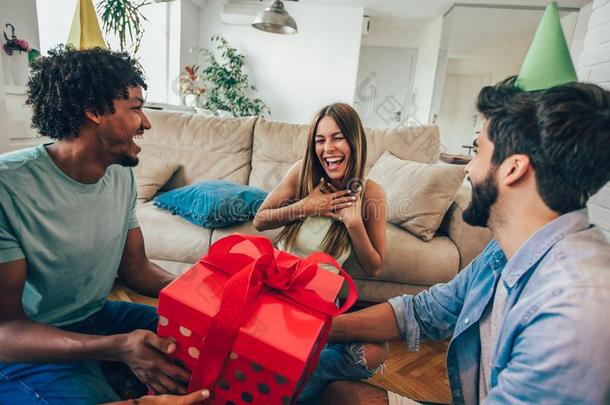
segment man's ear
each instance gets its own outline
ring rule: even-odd
[[[500,180],[504,185],[509,186],[513,185],[518,182],[524,180],[527,176],[532,168],[530,159],[527,155],[521,154],[515,154],[507,158],[503,163],[503,178]]]
[[[101,121],[101,116],[98,114],[91,111],[85,111],[85,115],[87,119],[95,124],[97,124],[99,125]]]

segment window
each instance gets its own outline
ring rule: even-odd
[[[147,102],[168,103],[172,101],[169,62],[170,55],[169,49],[171,13],[172,9],[170,3],[156,3],[143,7],[142,11],[147,21],[143,21],[144,35],[137,56],[144,70],[149,88],[147,95]],[[41,51],[43,55],[50,49],[59,44],[64,44],[67,39],[76,7],[76,0],[37,0],[37,11]],[[118,49],[118,40],[116,36],[109,36],[108,40],[112,49]],[[93,0],[95,7],[99,4],[102,0]]]

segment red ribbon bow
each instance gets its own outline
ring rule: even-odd
[[[201,342],[199,361],[193,371],[189,386],[189,391],[199,388],[211,388],[221,374],[240,327],[251,317],[255,302],[264,291],[274,293],[279,297],[309,312],[322,316],[325,322],[324,334],[306,370],[306,377],[310,374],[317,363],[319,355],[327,339],[332,317],[347,311],[357,301],[357,294],[353,280],[332,257],[324,253],[315,253],[304,259],[279,251],[275,251],[270,241],[265,237],[249,235],[233,234],[214,243],[200,262],[205,265],[230,276],[224,288],[220,308],[212,320],[206,336]],[[304,288],[314,278],[320,264],[328,264],[338,269],[340,275],[344,277],[349,287],[349,294],[344,304],[339,308],[332,302],[326,301],[314,291]],[[244,241],[248,241],[256,247],[256,255],[231,252],[232,248]]]

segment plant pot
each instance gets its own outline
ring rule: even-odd
[[[232,112],[224,110],[217,110],[217,116],[225,118],[233,118],[234,116]]]
[[[184,101],[186,106],[191,107],[196,107],[198,102],[198,96],[194,94],[189,94],[184,96]]]
[[[29,75],[28,53],[24,52],[14,51],[12,55],[7,57],[9,65],[10,80],[14,86],[25,86]]]

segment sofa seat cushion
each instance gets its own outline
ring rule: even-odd
[[[448,282],[456,276],[459,267],[460,257],[456,246],[448,237],[437,236],[428,242],[423,241],[417,237],[392,224],[387,224],[386,245],[386,251],[383,270],[379,276],[374,278],[367,277],[353,255],[345,262],[344,267],[352,277],[359,279],[367,279],[417,285],[428,286],[441,282]]]
[[[391,298],[406,294],[415,295],[429,288],[431,286],[422,286],[369,279],[354,279],[355,284],[358,292],[358,300],[368,302],[384,302]],[[345,299],[347,296],[348,290],[344,284],[341,292],[340,297]]]
[[[260,232],[256,230],[254,226],[252,221],[248,221],[236,225],[224,228],[218,228],[213,231],[210,244],[212,244],[221,239],[235,233],[239,233],[249,235],[257,235],[264,236],[268,238],[273,242],[275,238],[280,232],[282,228],[273,229]]]
[[[158,259],[151,259],[151,261],[159,266],[166,271],[176,276],[179,276],[192,267],[195,263],[187,263],[178,261],[174,261]]]
[[[152,201],[137,206],[137,215],[144,238],[146,251],[149,258],[190,263],[194,263],[208,251],[212,230],[195,225],[176,215],[173,215],[167,211],[153,206]]]

